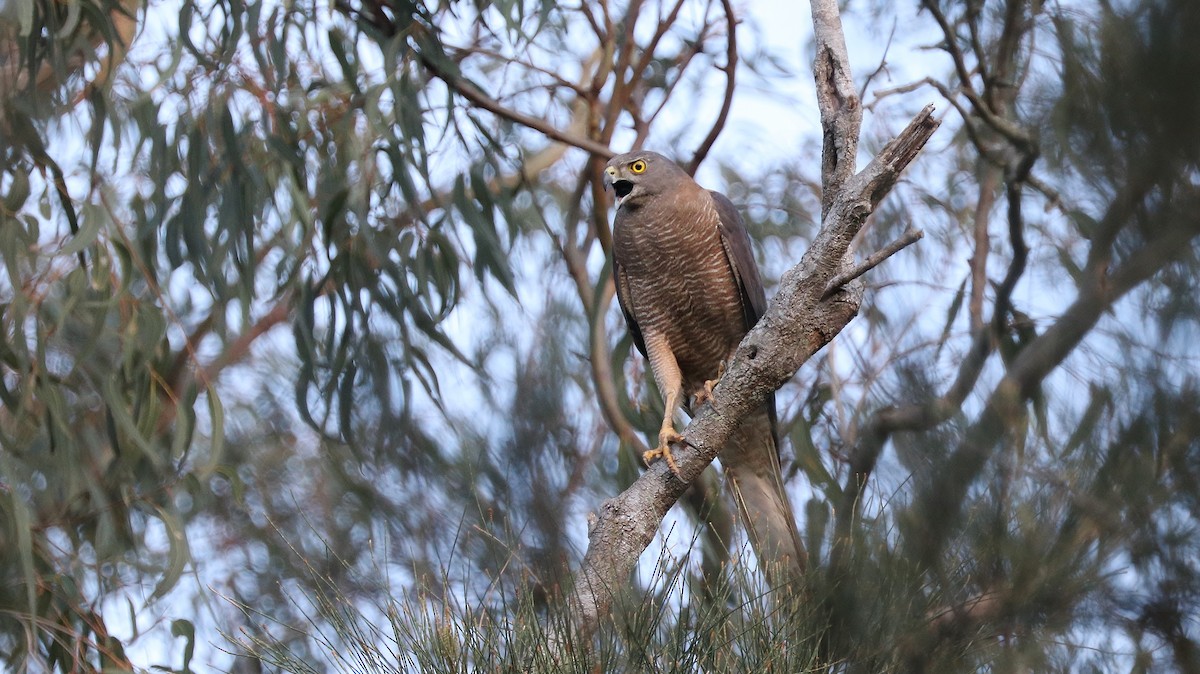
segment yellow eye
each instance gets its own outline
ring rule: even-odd
[[[633,162],[630,166],[630,170],[635,174],[640,174],[646,171],[647,165],[645,161],[640,159]]]

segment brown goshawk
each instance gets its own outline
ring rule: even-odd
[[[702,188],[682,168],[658,153],[639,151],[616,156],[606,164],[606,179],[616,195],[617,210],[613,230],[613,267],[618,299],[637,348],[646,357],[667,405],[655,449],[645,453],[647,462],[660,456],[676,471],[669,445],[682,439],[674,425],[675,413],[682,408],[689,411],[711,397],[714,384],[741,340],[766,309],[765,293],[751,249],[749,237],[735,207],[724,195]],[[756,553],[769,571],[782,567],[789,576],[802,572],[807,559],[782,482],[777,442],[775,400],[773,395],[745,420],[719,454],[732,496]]]

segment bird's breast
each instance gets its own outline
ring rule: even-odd
[[[686,388],[690,394],[707,379],[716,378],[719,365],[730,353],[747,331],[740,290],[722,244],[715,210],[708,208],[677,208],[639,214],[635,217],[619,218],[614,234],[614,254],[628,281],[632,312],[643,334],[661,334],[667,339],[684,376]]]

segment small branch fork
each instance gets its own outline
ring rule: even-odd
[[[923,231],[909,227],[901,236],[883,248],[875,252],[854,268],[841,273],[834,277],[827,285],[821,297],[822,300],[827,300],[840,289],[848,283],[858,278],[901,250],[923,238]]]

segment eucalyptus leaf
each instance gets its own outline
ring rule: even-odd
[[[102,229],[109,225],[111,218],[105,209],[99,205],[87,203],[80,208],[80,230],[61,248],[60,253],[67,256],[79,254],[95,243]]]

